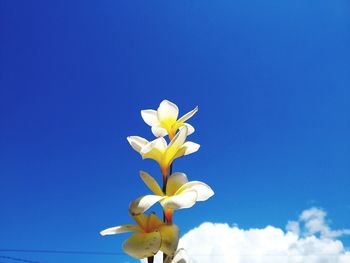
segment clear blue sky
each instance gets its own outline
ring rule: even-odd
[[[152,134],[138,112],[142,109],[155,108],[165,98],[175,102],[183,114],[199,104],[200,111],[191,121],[198,131],[189,138],[202,145],[199,152],[175,162],[175,170],[187,173],[190,179],[202,180],[211,185],[216,194],[211,200],[175,214],[175,219],[183,233],[205,221],[236,223],[245,228],[272,225],[282,227],[309,206],[320,206],[328,211],[336,229],[349,227],[350,217],[350,47],[350,4],[347,0],[333,1],[206,1],[5,1],[0,2],[0,186],[0,249],[48,249],[121,252],[121,243],[128,235],[101,238],[97,233],[106,227],[131,222],[126,208],[132,199],[148,191],[138,177],[138,170],[143,169],[160,178],[156,163],[142,160],[127,143],[126,136],[139,135],[152,139]],[[129,257],[107,256],[90,257],[66,255],[0,253],[44,262],[133,262]]]

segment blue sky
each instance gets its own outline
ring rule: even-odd
[[[328,211],[334,228],[348,228],[350,220],[350,137],[350,61],[350,4],[346,1],[202,1],[21,1],[1,1],[0,8],[0,155],[1,190],[0,195],[0,249],[44,249],[122,252],[121,243],[128,235],[102,238],[97,233],[106,227],[131,222],[126,211],[129,201],[148,191],[138,177],[138,170],[143,169],[160,178],[157,165],[151,161],[142,161],[139,155],[131,149],[126,140],[128,135],[138,135],[152,139],[151,129],[141,120],[140,109],[157,108],[162,99],[169,99],[178,105],[182,114],[199,105],[199,111],[191,121],[196,130],[190,139],[202,145],[199,152],[175,162],[174,170],[187,173],[189,178],[204,181],[211,185],[217,195],[191,209],[178,212],[174,217],[183,233],[205,221],[235,223],[244,228],[272,225],[283,228],[288,220],[295,218],[302,210],[311,206],[322,207]],[[117,262],[120,258],[134,262],[126,256],[85,256],[6,253],[10,255],[46,262]]]

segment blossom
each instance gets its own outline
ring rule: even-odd
[[[176,135],[168,145],[166,140],[162,137],[156,139],[150,142],[142,137],[136,136],[131,136],[127,137],[128,142],[129,142],[133,149],[140,153],[143,159],[149,158],[154,160],[158,162],[162,171],[163,176],[166,176],[168,174],[168,170],[171,164],[176,158],[196,152],[199,149],[200,145],[189,141],[185,142],[188,134],[188,129],[185,125]]]
[[[104,230],[99,233],[102,235],[111,235],[128,232],[137,232],[129,237],[123,244],[123,249],[128,255],[139,259],[154,256],[159,250],[172,257],[177,248],[179,237],[179,230],[177,226],[173,224],[166,224],[158,217],[153,212],[149,215],[141,214],[133,217],[137,224],[138,225],[128,224],[112,227]]]
[[[183,248],[179,248],[175,253],[173,258],[169,257],[167,257],[165,263],[187,263],[189,262],[189,258],[186,252]]]
[[[178,249],[175,253],[175,255],[172,261],[172,263],[185,263],[189,262],[189,258],[186,252],[183,248]]]
[[[186,126],[188,129],[188,135],[194,132],[193,126],[185,122],[193,116],[198,110],[198,106],[178,119],[179,110],[177,105],[167,100],[163,100],[160,104],[157,110],[158,111],[149,109],[141,111],[141,115],[146,124],[150,125],[153,134],[157,137],[162,137],[168,135],[171,140],[175,135],[177,130],[181,127]]]
[[[165,215],[170,223],[171,221],[172,212],[177,209],[190,208],[198,201],[204,201],[214,195],[213,190],[205,183],[198,181],[193,181],[189,182],[186,175],[184,173],[176,172],[169,177],[167,181],[165,194],[153,177],[144,171],[140,171],[140,176],[143,181],[154,194],[141,196],[131,203],[129,207],[130,213],[133,215],[141,214],[147,210],[157,202],[159,202],[163,206]]]

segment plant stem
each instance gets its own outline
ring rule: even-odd
[[[164,177],[163,175],[163,185],[162,189],[165,194],[166,192],[167,178],[172,174],[173,166],[173,164],[170,165],[169,174]],[[164,211],[163,212],[163,220],[166,224],[167,222],[167,221]],[[167,256],[164,252],[163,254],[163,263],[167,260],[166,259]]]

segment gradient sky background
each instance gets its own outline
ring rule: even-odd
[[[142,161],[139,155],[131,149],[126,140],[127,135],[139,135],[151,139],[152,135],[148,126],[144,124],[139,113],[141,109],[157,108],[162,99],[169,99],[178,105],[182,114],[199,105],[200,111],[190,120],[197,130],[189,139],[202,145],[199,152],[175,162],[174,169],[188,174],[189,178],[207,182],[217,194],[208,201],[177,213],[175,219],[183,233],[205,221],[235,223],[244,228],[272,225],[283,228],[288,220],[295,219],[301,211],[312,206],[322,207],[328,211],[334,228],[350,228],[350,103],[350,2],[345,0],[333,1],[206,1],[0,1],[0,186],[0,249],[44,249],[122,252],[121,244],[129,234],[103,238],[98,235],[99,230],[115,225],[132,222],[127,213],[128,203],[137,196],[149,192],[138,177],[138,170],[143,169],[160,178],[157,165],[152,161]],[[45,262],[135,262],[127,256],[99,256],[1,253],[0,255],[15,256]],[[350,240],[344,238],[345,245],[350,246]]]

